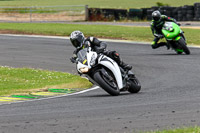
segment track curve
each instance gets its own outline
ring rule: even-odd
[[[157,50],[152,50],[150,45],[146,45],[125,43],[115,43],[109,42],[108,49],[113,49],[118,51],[125,62],[133,65],[133,69],[142,85],[141,93],[135,94],[124,93],[120,96],[114,97],[108,95],[104,91],[100,89],[77,95],[57,98],[53,99],[5,105],[0,105],[0,132],[9,133],[41,133],[85,132],[89,133],[100,132],[127,132],[162,129],[196,125],[200,125],[200,106],[199,108],[200,96],[199,82],[200,76],[200,62],[199,57],[200,53],[200,49],[194,48],[190,48],[192,55],[177,55],[172,51],[168,50],[164,47]],[[29,67],[76,73],[74,65],[70,63],[69,57],[71,56],[73,49],[68,40],[63,39],[22,37],[4,36],[0,35],[1,44],[0,47],[0,65],[5,65],[15,67]]]

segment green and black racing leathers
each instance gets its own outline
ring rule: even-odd
[[[152,32],[155,37],[153,41],[151,46],[152,46],[153,49],[155,49],[161,46],[167,46],[168,50],[169,49],[169,45],[165,42],[162,42],[158,43],[159,40],[165,36],[162,34],[162,28],[165,23],[165,21],[170,21],[176,23],[178,22],[174,19],[165,15],[161,15],[160,21],[159,19],[158,21],[152,20],[151,24],[151,28]],[[180,25],[179,23],[178,25]]]

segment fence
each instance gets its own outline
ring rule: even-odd
[[[170,7],[168,6],[156,7],[137,9],[116,9],[94,8],[90,8],[89,9],[87,5],[71,5],[55,6],[21,7],[0,7],[0,22],[56,22],[77,21],[83,21],[87,20],[92,21],[97,21],[130,20],[151,20],[151,15],[153,11],[158,10],[163,14],[174,18],[178,20],[179,21],[200,21],[200,3],[194,3],[194,5],[189,6],[187,5],[179,7]]]
[[[65,5],[61,6],[51,6],[25,7],[0,7],[0,21],[3,22],[53,22],[78,21],[82,21],[87,19],[87,6],[83,5]]]

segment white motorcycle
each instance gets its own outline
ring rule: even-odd
[[[113,96],[116,96],[120,94],[120,91],[128,91],[131,93],[137,93],[140,91],[141,87],[140,83],[133,73],[133,72],[125,70],[124,70],[112,59],[102,54],[98,54],[89,47],[90,48],[85,48],[81,50],[77,53],[77,58],[76,62],[77,66],[77,71],[81,74],[85,74],[86,76],[92,83],[97,85],[104,89],[106,92]]]

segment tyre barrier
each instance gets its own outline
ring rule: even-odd
[[[194,3],[194,5],[186,5],[178,7],[163,6],[159,7],[158,6],[154,6],[150,8],[133,9],[133,8],[126,10],[128,9],[116,9],[98,8],[88,8],[88,20],[91,21],[110,21],[117,20],[115,21],[124,20],[151,20],[152,18],[152,12],[156,10],[158,10],[162,13],[161,14],[169,16],[179,21],[200,21],[200,3]]]
[[[96,8],[88,8],[88,11],[89,21],[107,21],[116,20],[120,20],[126,18],[127,18],[128,14],[128,11],[125,9],[108,9],[102,8],[104,9]]]

